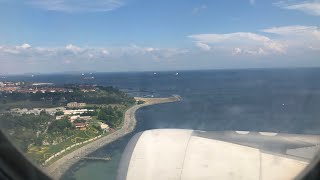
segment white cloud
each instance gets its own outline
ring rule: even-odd
[[[202,42],[196,42],[196,46],[197,46],[202,49],[206,51],[212,50],[211,49],[211,47],[209,45]]]
[[[68,50],[74,53],[78,53],[83,51],[83,49],[72,44],[68,44],[65,48],[67,49],[65,50]]]
[[[133,45],[127,47],[123,47],[119,49],[115,49],[115,51],[114,53],[118,56],[124,56],[122,55],[131,56],[139,56],[150,57],[151,59],[158,60],[166,60],[174,58],[178,56],[180,56],[189,52],[187,49],[175,48],[162,48],[148,47],[144,47],[133,44]]]
[[[233,54],[238,54],[242,53],[242,49],[237,47],[233,49]]]
[[[208,8],[207,7],[206,5],[202,5],[198,7],[195,7],[192,12],[193,14],[197,14],[202,11]]]
[[[258,33],[246,32],[239,32],[223,34],[197,34],[189,36],[191,38],[195,41],[196,46],[202,49],[211,49],[215,46],[215,50],[222,49],[227,52],[232,52],[232,54],[262,55],[279,54],[285,54],[289,51],[297,53],[298,52],[302,53],[308,50],[315,50],[320,48],[320,28],[316,26],[311,26],[293,25],[291,26],[287,26],[273,27],[265,29],[259,30],[265,34]]]
[[[273,27],[272,28],[264,29],[261,31],[268,33],[275,34],[281,36],[279,37],[282,41],[286,41],[289,46],[307,48],[305,47],[309,47],[320,48],[320,28],[319,28],[315,26],[306,26],[297,25],[293,26]]]
[[[152,57],[159,60],[160,59],[164,60],[168,60],[176,57],[180,57],[189,53],[189,50],[185,49],[175,48],[165,48],[160,50],[159,50],[156,52],[152,54]]]
[[[15,46],[4,45],[0,45],[0,60],[1,62],[0,71],[7,71],[6,67],[10,67],[14,71],[35,70],[51,71],[57,69],[64,68],[64,70],[83,69],[98,69],[101,71],[129,70],[133,68],[141,70],[147,70],[152,66],[155,70],[160,66],[164,69],[171,69],[183,67],[187,69],[208,68],[245,67],[257,67],[254,63],[267,62],[271,62],[270,67],[274,67],[279,64],[296,66],[303,65],[308,61],[307,65],[320,65],[320,61],[317,61],[320,56],[320,29],[316,26],[309,26],[296,25],[292,26],[269,27],[256,32],[238,32],[222,34],[196,34],[188,36],[198,48],[161,48],[150,46],[144,46],[134,45],[111,47],[86,47],[69,44],[65,46],[55,47],[34,47],[27,43]],[[258,61],[251,62],[256,59],[262,60]],[[221,65],[216,65],[216,62],[221,63]],[[193,61],[198,58],[200,61]],[[294,58],[295,63],[291,63]],[[265,67],[263,63],[260,67]]]
[[[19,51],[15,48],[10,49],[12,48],[2,48],[2,50],[1,48],[2,52],[9,54],[20,54],[20,51]]]
[[[285,53],[285,45],[279,42],[280,41],[273,40],[265,36],[249,32],[234,32],[236,33],[220,34],[199,34],[188,36],[191,38],[196,41],[196,45],[200,47],[199,44],[207,44],[207,45],[211,44],[217,46],[223,47],[230,50],[231,51],[236,47],[242,46],[240,47],[247,49],[248,53],[250,51],[255,51],[260,48],[270,52],[277,53]],[[260,54],[262,53],[258,53],[256,54]]]
[[[126,59],[132,59],[144,57],[144,58],[155,59],[160,60],[173,58],[180,55],[184,54],[188,52],[186,49],[172,48],[166,48],[144,47],[135,45],[120,47],[113,47],[105,48],[107,47],[98,48],[100,47],[95,48],[81,47],[71,44],[69,44],[64,47],[53,47],[49,48],[43,47],[37,47],[31,48],[31,46],[27,44],[24,44],[20,46],[1,46],[0,51],[0,57],[7,57],[21,59],[26,59],[31,58],[36,60],[39,59],[47,59],[53,60],[60,59],[64,62],[68,61],[70,65],[73,61],[84,60],[103,60],[107,58],[110,59],[120,59],[126,57]]]
[[[31,45],[30,45],[26,43],[22,45],[21,44],[21,48],[26,49],[31,48]]]
[[[29,3],[30,4],[38,8],[39,8],[51,11],[56,11],[72,13],[75,12],[104,12],[111,11],[120,7],[124,5],[124,2],[121,0],[30,0]]]
[[[291,10],[296,10],[301,11],[308,14],[316,16],[320,16],[320,2],[318,1],[307,1],[292,3],[292,1],[280,1],[276,3],[273,4],[281,8]]]
[[[266,55],[267,53],[264,49],[260,48],[256,49],[248,49],[234,48],[232,54],[235,55]]]
[[[293,25],[295,26],[290,26],[274,27],[261,30],[264,32],[270,33],[287,36],[288,35],[313,35],[318,36],[320,32],[320,30],[318,27],[314,26],[309,26]],[[320,36],[319,37],[320,39]]]
[[[101,52],[106,55],[109,55],[110,53],[108,50],[104,49],[103,48]]]
[[[248,32],[235,32],[237,33],[219,34],[199,34],[188,36],[194,39],[202,42],[213,43],[220,43],[226,41],[232,41],[237,40],[241,41],[245,40],[262,41],[267,41],[271,40],[267,37],[260,35]]]
[[[26,52],[30,50],[31,49],[31,45],[30,45],[26,43],[24,44],[12,47],[6,46],[1,46],[0,50],[0,54],[2,51],[3,53],[14,54],[16,55],[21,53],[22,52]]]
[[[146,50],[144,51],[151,52],[156,51],[158,49],[151,47],[147,47],[143,49]]]

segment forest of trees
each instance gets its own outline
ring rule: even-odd
[[[13,115],[9,113],[5,113],[0,116],[1,122],[0,120],[1,129],[3,130],[13,138],[15,143],[19,147],[24,151],[27,151],[29,145],[33,143],[39,143],[39,138],[41,133],[45,132],[49,125],[54,119],[54,117],[47,114],[36,115],[32,114],[26,114],[22,116],[14,115]]]
[[[107,106],[109,107],[101,108],[98,114],[98,119],[103,121],[108,124],[111,128],[115,128],[121,125],[121,121],[122,122],[124,117],[123,112],[116,107],[112,108],[113,107]]]
[[[54,121],[49,125],[48,130],[49,133],[62,133],[67,129],[75,129],[72,123],[67,119],[62,119],[64,120],[58,120]]]
[[[82,102],[92,104],[120,104],[127,105],[131,104],[135,102],[133,98],[129,96],[125,93],[117,89],[112,87],[108,87],[98,86],[95,92],[83,92],[78,88],[73,88],[73,92],[48,92],[44,93],[40,92],[34,93],[20,93],[16,92],[8,93],[0,93],[0,102],[7,104],[8,102],[23,101],[27,100],[34,101],[44,101],[52,103],[53,105],[57,104],[65,104],[68,102]]]

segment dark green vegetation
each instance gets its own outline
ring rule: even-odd
[[[54,119],[55,118],[49,115],[41,115],[37,116],[32,114],[33,115],[27,115],[19,116],[13,115],[9,113],[7,113],[0,116],[1,122],[1,126],[2,130],[6,131],[14,141],[18,147],[20,147],[25,153],[28,149],[28,146],[33,143],[35,143],[39,144],[39,139],[41,139],[44,137],[40,137],[46,130],[48,128],[50,121],[51,123]]]
[[[54,114],[57,116],[65,115],[64,114],[64,112],[60,111],[59,111]]]
[[[74,125],[67,119],[59,120],[55,120],[55,117],[47,114],[34,115],[34,114],[17,115],[13,115],[9,113],[5,113],[0,116],[1,122],[1,127],[9,136],[14,144],[38,163],[43,163],[51,155],[60,151],[67,147],[71,146],[73,144],[84,141],[104,133],[102,130],[96,123],[89,123],[88,128],[82,131],[76,129]]]
[[[139,104],[144,104],[144,101],[140,100],[136,103]]]
[[[101,108],[98,114],[98,119],[103,121],[109,125],[110,127],[115,128],[119,127],[120,126],[122,121],[123,121],[124,115],[123,111],[120,110],[116,107],[112,108],[109,106],[110,107],[102,108]]]
[[[101,121],[107,124],[112,128],[119,128],[123,122],[125,110],[136,102],[134,99],[123,92],[111,87],[97,87],[95,92],[82,92],[78,87],[73,87],[73,92],[59,93],[32,93],[28,94],[16,93],[4,93],[0,94],[0,111],[0,126],[8,135],[18,147],[36,162],[41,164],[52,155],[61,151],[74,144],[80,143],[106,133],[101,127]],[[29,114],[16,114],[4,111],[7,109],[14,108],[27,108],[54,107],[64,105],[74,101],[88,103],[86,108],[95,110],[81,114],[80,116],[91,116],[90,120],[77,119],[73,122],[69,121],[70,116],[66,115],[60,120],[56,120],[56,116],[61,116],[65,114],[61,111],[57,112],[52,116],[43,111],[39,115]],[[87,127],[80,129],[75,127],[75,123],[85,123]]]
[[[51,107],[65,105],[69,102],[81,102],[89,104],[119,104],[127,106],[132,104],[135,102],[133,98],[129,96],[125,93],[115,88],[111,87],[106,87],[100,86],[96,87],[94,92],[82,92],[79,87],[73,86],[72,88],[73,92],[48,92],[44,93],[40,92],[34,93],[19,93],[15,92],[9,93],[0,93],[0,109],[26,107],[26,108],[43,107]]]
[[[62,133],[66,131],[66,130],[70,130],[75,129],[72,124],[68,119],[64,119],[62,120],[57,120],[52,122],[48,128],[48,132],[51,133]]]

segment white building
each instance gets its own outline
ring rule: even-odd
[[[62,111],[64,112],[64,115],[69,115],[82,114],[89,111],[93,111],[95,110],[82,109],[78,109],[76,110],[66,110]]]
[[[86,105],[86,103],[79,103],[75,102],[71,102],[67,104],[67,107],[72,108],[79,108],[87,106]]]
[[[108,130],[109,129],[109,125],[101,122],[100,125],[101,129],[104,130]]]
[[[41,112],[44,111],[49,114],[53,116],[54,116],[56,112],[60,111],[64,111],[66,109],[63,107],[57,107],[55,108],[35,108],[30,110],[26,108],[21,108],[23,109],[17,108],[11,109],[10,111],[14,113],[21,114],[31,114],[40,115]]]

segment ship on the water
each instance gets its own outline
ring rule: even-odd
[[[96,78],[93,76],[89,76],[91,77],[83,77],[84,80],[91,80]]]
[[[91,74],[93,73],[90,73],[90,76],[86,76],[84,73],[80,74],[82,75],[82,79],[87,80],[91,80],[96,78]]]

